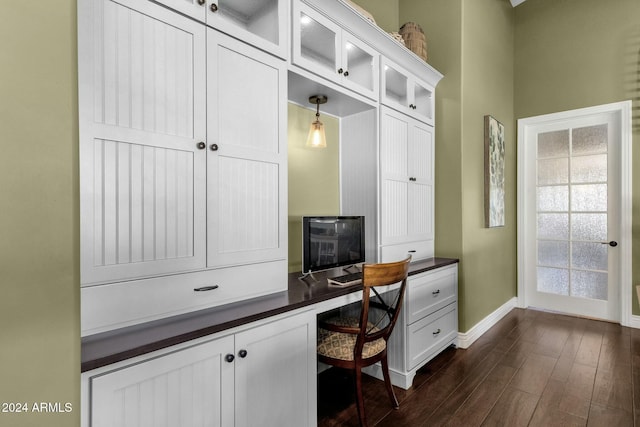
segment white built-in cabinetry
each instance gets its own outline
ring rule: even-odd
[[[80,159],[81,171],[81,241],[82,325],[83,335],[286,289],[286,134],[287,73],[285,61],[148,0],[86,0],[79,2]],[[272,17],[276,28],[288,9],[283,2],[270,2],[276,11]],[[220,13],[229,7],[221,4],[216,16],[222,20]],[[286,46],[281,34],[276,38]]]
[[[250,44],[285,59],[288,48],[287,26],[289,15],[289,1],[283,0],[241,1],[235,0],[154,0],[158,3],[197,20],[221,31],[234,36]]]
[[[417,371],[446,348],[457,342],[458,334],[457,286],[458,282],[458,265],[455,264],[410,276],[407,284],[404,305],[397,323],[388,344],[388,358],[391,380],[393,384],[405,389],[410,388]],[[378,364],[366,369],[368,373],[382,379],[382,372]]]
[[[434,125],[434,113],[435,105],[434,86],[437,82],[430,84],[427,83],[401,66],[388,59],[383,57],[381,64],[381,103],[411,116],[427,124]]]
[[[434,252],[434,130],[432,126],[382,105],[380,112],[380,230],[381,261],[397,260],[410,252],[416,260],[432,257]]]
[[[254,426],[316,426],[316,349],[316,331],[315,312],[307,311],[252,325],[163,351],[83,374],[83,394],[92,396],[83,410],[83,425],[92,427],[163,426],[204,427],[225,426],[249,427]]]
[[[364,95],[377,100],[379,92],[379,53],[364,41],[347,31],[330,19],[301,1],[294,1],[292,28],[292,63]]]
[[[434,130],[434,88],[442,76],[341,0],[78,0],[81,286],[82,336],[287,290],[287,101],[307,106],[309,95],[329,95],[321,111],[340,118],[341,213],[366,216],[368,261],[398,260],[412,252],[415,260],[433,256]],[[316,425],[315,309],[301,314],[281,315],[83,373],[83,426],[94,426],[147,425],[213,426]],[[407,291],[407,302],[391,352],[392,369],[400,385],[410,386],[415,370],[453,341],[457,327],[457,271],[452,267],[412,276]]]

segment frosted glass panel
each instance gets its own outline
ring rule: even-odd
[[[544,292],[562,295],[569,295],[569,270],[565,269],[538,267],[537,270],[537,278],[538,276],[537,288],[539,292]]]
[[[607,182],[607,154],[602,154],[598,155],[572,157],[571,172],[571,183]]]
[[[538,185],[560,184],[564,184],[568,183],[568,158],[560,158],[556,159],[547,159],[538,161]]]
[[[572,296],[604,300],[608,300],[608,280],[607,273],[585,271],[573,270],[571,276],[571,296]]]
[[[576,242],[573,242],[571,254],[572,262],[572,267],[577,268],[606,271],[608,266],[607,250],[608,246],[600,243]]]
[[[301,43],[301,55],[311,60],[327,69],[334,71],[337,55],[335,41],[337,36],[333,31],[301,12]]]
[[[569,223],[568,220],[568,214],[538,214],[538,238],[541,239],[568,240],[569,235],[568,230]]]
[[[603,153],[607,153],[608,128],[607,124],[573,129],[572,134],[572,151],[573,155]]]
[[[538,187],[538,211],[568,211],[568,186],[549,186],[547,187]]]
[[[586,211],[607,212],[607,184],[594,184],[592,185],[576,185],[572,186],[571,197],[571,209],[574,211]]]
[[[569,243],[566,241],[538,241],[538,265],[554,267],[562,267],[569,268]]]
[[[538,136],[538,158],[569,156],[569,130],[561,130],[552,132],[540,133]]]
[[[606,241],[607,237],[607,213],[600,213],[598,214],[571,214],[571,238],[575,240]]]

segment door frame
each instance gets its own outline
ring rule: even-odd
[[[604,113],[611,113],[619,115],[621,144],[620,149],[620,209],[619,264],[619,303],[620,323],[624,326],[640,327],[640,317],[634,319],[632,312],[632,300],[633,296],[632,287],[632,100],[625,101],[525,118],[518,120],[517,153],[517,237],[518,261],[517,306],[526,309],[529,305],[526,299],[525,282],[528,275],[526,259],[532,256],[527,249],[525,232],[527,224],[535,220],[531,215],[526,196],[527,178],[530,174],[533,164],[525,159],[525,144],[532,143],[526,140],[529,128],[547,123],[575,118],[581,116]]]

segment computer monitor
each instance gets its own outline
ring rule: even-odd
[[[348,266],[365,262],[364,220],[364,216],[304,216],[302,220],[303,234],[303,274],[343,266]]]

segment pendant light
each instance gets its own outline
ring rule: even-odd
[[[323,123],[319,119],[320,115],[319,110],[319,105],[327,102],[327,97],[323,95],[314,95],[309,98],[309,102],[315,104],[317,108],[316,115],[316,120],[311,123],[308,137],[306,142],[306,146],[310,147],[319,148],[326,148],[326,140],[324,127]]]

